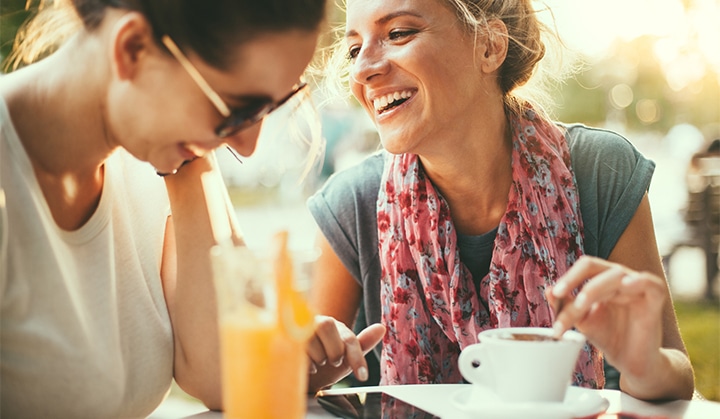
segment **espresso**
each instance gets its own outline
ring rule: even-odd
[[[510,340],[527,341],[558,341],[559,339],[555,337],[547,335],[538,334],[522,333],[512,333],[503,337]]]

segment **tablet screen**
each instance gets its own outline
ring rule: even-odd
[[[316,398],[319,404],[326,410],[342,418],[351,419],[403,419],[407,418],[418,419],[439,419],[439,417],[410,404],[396,398],[386,393],[378,392],[359,392],[350,394],[334,395],[319,394]]]

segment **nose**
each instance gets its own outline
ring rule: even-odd
[[[355,83],[366,84],[378,75],[387,74],[390,66],[389,61],[384,54],[381,46],[368,45],[363,47],[359,52],[355,59],[350,71],[350,75]]]
[[[243,157],[248,157],[252,155],[256,147],[262,126],[264,121],[262,120],[255,124],[225,139],[227,144]]]

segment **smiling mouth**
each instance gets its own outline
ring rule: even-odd
[[[391,109],[400,105],[409,99],[413,95],[413,91],[405,90],[407,91],[396,92],[388,94],[373,100],[373,106],[377,114],[381,114],[386,112]]]

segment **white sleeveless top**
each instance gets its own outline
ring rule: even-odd
[[[4,191],[6,208],[0,219],[0,235],[3,239],[0,262],[0,417],[127,418],[148,416],[169,392],[173,371],[173,344],[171,327],[160,278],[160,268],[165,225],[169,212],[169,202],[163,182],[149,165],[136,160],[124,150],[118,150],[106,162],[102,196],[96,211],[85,225],[75,231],[61,230],[54,221],[26,153],[11,122],[6,103],[0,97],[0,186]]]

